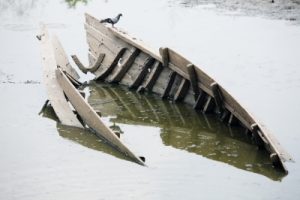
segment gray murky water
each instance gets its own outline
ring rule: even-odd
[[[78,2],[75,8],[71,6],[73,1],[4,1],[0,0],[0,89],[1,93],[0,104],[0,199],[198,199],[202,197],[206,199],[218,199],[226,197],[232,199],[295,199],[300,195],[299,134],[298,122],[300,118],[300,56],[300,27],[287,21],[271,20],[259,17],[249,17],[227,11],[221,12],[213,6],[193,4],[186,6],[180,1],[118,1],[114,0]],[[46,98],[45,87],[40,83],[42,75],[39,48],[35,35],[39,32],[38,25],[40,21],[44,22],[58,35],[69,54],[87,55],[87,48],[83,26],[83,12],[88,12],[100,18],[122,12],[124,16],[119,25],[156,48],[163,46],[169,46],[177,50],[200,66],[222,84],[265,124],[294,158],[297,163],[288,163],[289,175],[285,176],[271,167],[264,153],[260,152],[244,137],[239,136],[240,130],[236,128],[230,129],[209,116],[204,116],[181,104],[175,105],[167,101],[162,101],[153,96],[141,96],[121,87],[113,87],[89,85],[90,95],[89,102],[104,114],[106,123],[122,130],[122,140],[140,155],[145,156],[148,167],[143,167],[128,161],[88,131],[63,126],[50,119],[54,117],[50,109],[43,117],[38,114]],[[84,77],[85,81],[91,77]]]

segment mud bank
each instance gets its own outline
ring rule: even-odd
[[[263,16],[274,19],[279,19],[293,21],[298,24],[300,20],[300,0],[250,0],[246,1],[242,0],[179,0],[181,4],[188,7],[192,6],[212,4],[216,6],[218,9],[223,10],[237,11],[240,14],[255,16]]]

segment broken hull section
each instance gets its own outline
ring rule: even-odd
[[[143,161],[130,150],[116,135],[111,129],[104,124],[101,118],[85,100],[81,93],[76,87],[78,87],[80,83],[78,80],[79,77],[76,71],[72,68],[64,51],[57,37],[50,38],[49,34],[45,26],[42,24],[41,31],[41,35],[37,37],[40,38],[41,45],[43,72],[44,70],[44,84],[46,85],[49,101],[60,123],[64,125],[82,128],[87,128],[91,130],[99,137],[107,142],[112,147],[125,155],[133,161],[141,165],[145,165]]]

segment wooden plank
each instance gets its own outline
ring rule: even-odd
[[[85,124],[86,124],[93,130],[94,130],[97,136],[105,139],[107,142],[118,150],[126,155],[139,164],[145,165],[143,161],[137,156],[128,148],[124,145],[111,129],[106,126],[99,116],[93,109],[84,99],[72,84],[61,70],[62,69],[56,69],[56,75],[57,79],[64,92],[70,101],[70,102],[81,117]]]
[[[239,123],[238,119],[231,113],[228,121],[228,125],[233,126],[240,124]]]
[[[148,57],[144,64],[141,68],[141,69],[139,73],[133,82],[129,87],[131,89],[137,88],[142,82],[146,76],[152,65],[154,64],[155,60],[154,58],[150,57]]]
[[[162,63],[164,67],[168,67],[169,63],[169,57],[168,48],[165,48],[161,47],[160,49],[159,47],[159,52],[162,58]]]
[[[109,81],[111,83],[118,83],[123,78],[125,74],[131,66],[138,55],[139,55],[140,51],[139,49],[135,49],[134,51],[129,57],[120,67],[120,68],[113,76]]]
[[[54,50],[55,57],[57,65],[59,66],[70,75],[74,78],[74,79],[79,80],[80,77],[79,76],[75,69],[72,67],[69,61],[68,57],[65,52],[61,44],[56,35],[53,35],[52,38],[52,43]]]
[[[169,75],[169,78],[166,86],[162,95],[161,94],[161,98],[166,98],[168,96],[174,82],[176,76],[176,72],[172,71],[171,72]]]
[[[86,74],[87,72],[91,72],[92,73],[96,71],[100,66],[105,56],[105,54],[101,53],[97,56],[97,60],[91,65],[87,67],[85,67],[76,55],[71,55],[72,58],[75,63],[82,72]]]
[[[220,120],[225,123],[229,124],[228,121],[231,115],[229,111],[226,109],[224,110],[223,110],[222,114],[221,112]]]
[[[194,105],[193,106],[193,107],[195,110],[202,109],[204,105],[205,101],[207,98],[207,94],[205,92],[201,91],[200,91],[196,101]]]
[[[151,91],[154,85],[163,69],[163,67],[161,63],[160,62],[156,62],[154,65],[153,69],[152,69],[148,78],[143,86],[139,87],[138,91],[141,91],[145,89],[148,91]]]
[[[218,84],[215,82],[210,85],[214,98],[217,110],[217,115],[218,113],[220,116],[223,111],[223,99],[221,94],[219,90]]]
[[[185,95],[187,94],[190,83],[189,80],[188,80],[184,78],[181,81],[180,85],[177,91],[174,96],[174,101],[180,101],[180,100],[184,99]]]
[[[253,138],[256,144],[261,148],[264,146],[264,142],[260,136],[258,132],[259,127],[257,127],[259,126],[255,123],[251,125],[251,130]]]
[[[214,97],[208,96],[206,100],[206,104],[205,102],[202,112],[204,113],[208,113],[213,111],[215,106],[215,102],[214,102],[213,98]]]
[[[187,67],[187,71],[189,78],[189,79],[191,83],[191,84],[194,94],[195,101],[197,99],[200,92],[199,93],[198,81],[196,73],[194,67],[196,67],[192,64],[189,64],[185,67]]]
[[[117,65],[120,59],[123,55],[127,49],[125,48],[124,48],[119,51],[114,59],[111,64],[98,75],[95,78],[95,80],[104,80],[114,69]]]
[[[114,53],[118,52],[120,49],[125,48],[129,48],[130,46],[123,42],[119,40],[115,40],[111,37],[108,35],[106,35],[101,32],[100,32],[87,24],[85,24],[85,28],[87,33],[88,34],[98,41],[100,43],[97,45],[103,45],[110,49],[111,52]]]
[[[55,57],[54,51],[51,40],[45,25],[41,25],[41,51],[43,70],[43,81],[45,85],[47,90],[48,98],[60,122],[65,125],[78,127],[82,128],[82,126],[70,107],[65,97],[64,93],[56,79],[55,72],[57,65]]]
[[[175,71],[180,75],[185,78],[190,80],[190,77],[187,70],[187,65],[191,64],[193,62],[191,62],[173,50],[169,48],[168,49],[168,53],[170,62],[169,63],[169,68]],[[197,77],[197,80],[201,80],[201,82],[198,81],[197,83],[199,88],[206,92],[208,94],[212,96],[213,95],[211,90],[210,88],[210,84],[214,82],[216,82],[205,73],[197,67],[195,65],[194,69]]]

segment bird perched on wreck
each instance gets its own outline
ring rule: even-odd
[[[112,24],[112,27],[114,27],[114,23],[115,24],[119,21],[121,16],[123,15],[121,13],[119,14],[114,18],[107,18],[100,21],[100,23],[108,23]]]

